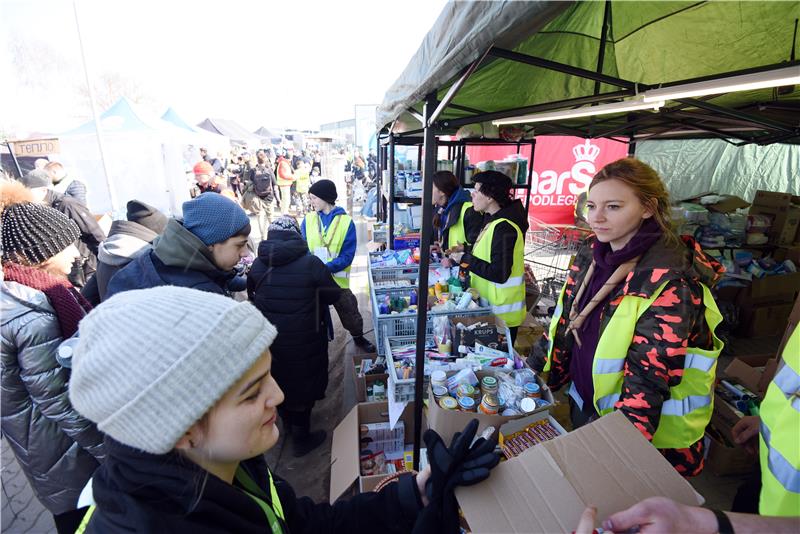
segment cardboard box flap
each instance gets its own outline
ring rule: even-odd
[[[530,449],[518,457],[498,465],[492,472],[488,480],[474,486],[456,488],[456,496],[472,532],[477,533],[499,532],[534,533],[572,532],[577,525],[580,514],[584,508],[583,502],[548,451],[543,447],[538,446]]]
[[[330,501],[332,505],[354,482],[360,476],[359,439],[358,404],[351,410],[334,430],[331,449]]]
[[[472,487],[457,488],[456,494],[467,521],[474,532],[572,532],[577,525],[581,514],[587,504],[598,506],[598,517],[607,517],[613,513],[627,508],[647,497],[662,495],[688,505],[699,505],[703,500],[662,456],[620,412],[615,412],[569,434],[532,448],[495,468],[487,481]]]
[[[597,505],[599,516],[606,517],[647,497],[662,495],[688,505],[698,505],[693,489],[628,420],[621,412],[615,412],[598,420],[595,424],[587,425],[568,435],[571,439],[555,439],[545,444],[585,503]]]

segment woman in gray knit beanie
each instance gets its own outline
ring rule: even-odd
[[[108,458],[91,480],[94,505],[84,522],[85,532],[234,532],[239,533],[290,532],[411,532],[427,500],[425,483],[432,477],[430,467],[418,475],[403,474],[379,492],[368,492],[332,506],[297,497],[288,483],[269,472],[263,454],[278,441],[277,408],[284,396],[271,374],[272,362],[270,347],[278,332],[253,305],[208,292],[169,286],[119,293],[101,304],[80,323],[80,340],[74,354],[70,398],[75,407],[107,434]],[[446,469],[461,476],[452,462]],[[439,513],[426,516],[436,522]],[[447,480],[440,480],[438,487],[445,488]]]

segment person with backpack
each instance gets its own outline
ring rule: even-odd
[[[257,164],[250,171],[245,192],[246,202],[246,207],[255,213],[260,236],[262,240],[266,238],[268,227],[271,222],[276,183],[273,167],[264,150],[257,150]]]

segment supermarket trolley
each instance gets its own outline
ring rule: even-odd
[[[533,225],[534,229],[527,232],[525,248],[525,263],[535,277],[539,292],[538,301],[532,315],[549,315],[556,302],[567,277],[570,266],[575,255],[591,233],[588,229],[564,225],[555,226],[533,219]]]

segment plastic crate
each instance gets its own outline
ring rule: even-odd
[[[398,379],[395,367],[395,363],[391,349],[399,345],[416,344],[416,336],[399,336],[397,337],[386,337],[383,344],[386,355],[388,379],[388,386],[387,397],[395,402],[404,402],[413,401],[415,397],[415,386],[416,378],[402,379]],[[423,384],[423,398],[427,399],[430,379],[429,374],[425,374]],[[432,336],[427,336],[425,340],[430,341]]]

